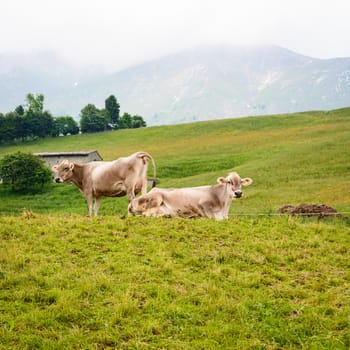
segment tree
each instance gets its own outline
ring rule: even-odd
[[[129,113],[125,112],[120,119],[119,126],[120,129],[123,129],[132,128],[132,117]]]
[[[12,191],[19,191],[26,192],[26,191],[42,189],[44,185],[52,181],[52,174],[50,170],[42,159],[30,153],[16,152],[18,153],[11,154],[4,157],[0,160],[0,177],[3,181],[4,186],[8,185]]]
[[[89,104],[83,108],[80,113],[81,119],[80,118],[80,123],[81,131],[84,133],[96,132],[106,130],[108,126],[108,122],[106,118],[102,112],[92,104]]]
[[[26,128],[24,117],[20,115],[16,112],[10,112],[5,115],[0,114],[0,143],[9,143],[18,140],[23,140],[27,135],[27,126]]]
[[[26,108],[24,112],[24,119],[25,137],[45,137],[53,134],[53,129],[54,125],[52,116],[49,111],[44,111],[44,94],[38,94],[36,95],[29,93],[26,96],[27,103]],[[22,112],[18,106],[19,111]]]
[[[48,111],[40,112],[32,110],[28,110],[25,114],[25,121],[27,129],[28,136],[35,137],[45,137],[52,134],[53,126],[53,118]]]
[[[125,112],[120,119],[118,124],[120,129],[135,128],[146,127],[146,123],[142,117],[137,115],[135,115],[133,116],[126,112]]]
[[[63,117],[58,117],[54,118],[55,128],[55,130],[54,134],[58,136],[60,135],[64,135],[65,136],[69,134],[71,135],[75,135],[79,133],[79,128],[77,122],[70,116],[65,116]]]
[[[28,93],[26,96],[28,110],[29,112],[38,113],[42,113],[43,111],[44,99],[44,95],[42,94],[32,95],[34,94]]]
[[[108,122],[112,124],[112,126],[114,129],[118,128],[118,124],[120,111],[120,106],[115,96],[114,95],[110,95],[105,101],[105,108],[107,112],[107,114]]]
[[[15,112],[9,112],[11,113],[7,113],[4,117],[1,113],[0,118],[0,143],[7,143],[12,141],[15,139],[16,133],[15,121],[14,116]]]
[[[49,111],[43,111],[44,95],[42,94],[35,95],[31,94],[27,94],[26,98],[27,102],[25,109],[22,105],[16,107],[15,111],[7,113],[6,115],[0,115],[0,143],[6,143],[21,140],[28,138],[43,137],[55,135],[53,118]]]
[[[18,115],[23,116],[25,112],[25,111],[22,105],[20,105],[16,107],[15,110],[15,111]]]
[[[132,127],[135,128],[146,127],[146,123],[142,117],[137,115],[134,115],[132,118]]]
[[[14,119],[16,134],[15,136],[16,140],[22,140],[22,141],[28,136],[25,118],[24,119],[24,115],[21,115],[16,112]]]

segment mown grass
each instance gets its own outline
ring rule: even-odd
[[[0,282],[1,298],[0,349],[11,349],[244,349],[345,349],[350,346],[349,321],[350,304],[349,285],[349,225],[344,221],[316,222],[287,217],[231,218],[227,221],[167,219],[118,218],[106,216],[91,220],[80,216],[42,215],[24,212],[21,217],[0,216]]]

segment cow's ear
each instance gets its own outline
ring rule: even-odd
[[[69,165],[69,169],[72,170],[74,169],[74,163],[70,163]]]
[[[54,171],[58,171],[58,167],[59,166],[55,165],[53,166],[52,167],[53,172]]]
[[[241,183],[243,186],[247,186],[251,184],[252,184],[253,180],[250,178],[243,178],[245,179],[241,179]]]
[[[227,183],[227,180],[223,177],[219,177],[217,180],[217,181],[219,184],[223,184]]]

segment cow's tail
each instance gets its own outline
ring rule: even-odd
[[[151,160],[153,169],[152,187],[152,188],[156,186],[156,167],[155,162],[153,158],[149,153],[145,152],[141,151],[143,152],[138,152],[138,157],[142,158],[146,164],[146,160]]]

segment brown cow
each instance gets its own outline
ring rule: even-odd
[[[95,199],[94,208],[94,212],[96,216],[100,205],[100,200],[102,196],[113,197],[128,196],[129,202],[139,193],[145,194],[147,191],[147,180],[148,160],[152,161],[154,175],[153,188],[155,184],[156,170],[154,161],[151,155],[145,152],[138,152],[126,157],[122,157],[116,160],[108,162],[100,161],[86,163],[82,164],[70,162],[65,160],[51,168],[57,173],[54,181],[59,182],[71,183],[77,186],[87,200],[88,214],[91,218],[92,212],[93,202]]]
[[[167,189],[155,188],[146,194],[132,200],[129,205],[129,213],[134,213],[146,216],[186,217],[204,217],[213,218],[220,220],[227,218],[230,206],[233,199],[242,197],[241,185],[246,186],[252,184],[252,179],[248,178],[241,179],[237,173],[232,172],[225,178],[220,176],[217,180],[218,184],[211,186],[207,186],[173,189]]]

